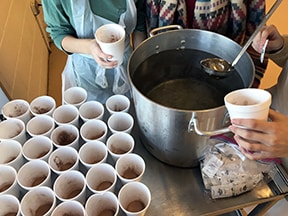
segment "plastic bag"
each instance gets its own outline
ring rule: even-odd
[[[247,158],[242,154],[237,145],[231,143],[227,143],[220,140],[212,139],[209,142],[208,148],[206,151],[204,158],[201,162],[201,172],[204,185],[206,190],[210,190],[212,199],[231,197],[236,196],[251,190],[263,179],[263,172],[267,172],[271,166],[271,164],[266,164],[251,160]]]

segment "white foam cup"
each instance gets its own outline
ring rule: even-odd
[[[15,99],[6,103],[2,108],[2,113],[3,115],[6,119],[15,118],[22,120],[24,123],[25,124],[30,120],[31,116],[31,115],[29,107],[30,106],[28,102],[26,100],[22,99]]]
[[[104,142],[106,142],[106,137],[108,132],[108,128],[105,122],[101,120],[97,119],[92,119],[94,120],[89,120],[82,125],[80,129],[80,134],[82,138],[85,142],[90,142],[88,141],[96,140]]]
[[[58,106],[54,111],[52,115],[52,116],[57,125],[71,124],[77,127],[79,127],[79,111],[74,105],[69,104],[65,104]]]
[[[50,138],[41,135],[39,136],[32,137],[25,142],[22,149],[22,153],[24,157],[27,161],[38,159],[44,160],[44,161],[48,162],[48,159],[53,150],[53,144]]]
[[[106,191],[114,192],[117,180],[117,175],[115,170],[113,166],[107,163],[101,163],[95,165],[89,169],[86,175],[86,179],[87,185],[90,191],[94,193],[102,193]]]
[[[6,194],[10,194],[16,196],[14,197],[18,197],[20,193],[20,189],[18,184],[17,183],[17,174],[16,170],[12,167],[8,165],[0,165],[0,195]],[[0,210],[1,212],[1,207]]]
[[[120,112],[112,114],[108,119],[108,121],[107,123],[109,128],[112,133],[123,132],[127,133],[131,133],[132,129],[134,125],[134,118],[129,113],[121,112]]]
[[[35,188],[34,188],[26,193],[22,199],[20,204],[21,206],[21,215],[30,216],[40,215],[43,216],[50,216],[53,211],[56,205],[56,198],[54,193],[52,189],[46,186],[40,186]]]
[[[130,182],[126,184],[119,190],[118,197],[120,207],[127,216],[144,216],[151,202],[151,193],[148,187],[144,184],[140,182]]]
[[[35,98],[34,98],[30,104],[30,111],[34,116],[43,115],[47,115],[52,116],[52,114],[56,107],[56,102],[54,98],[50,96],[44,95],[40,96],[39,96]]]
[[[87,101],[81,105],[79,109],[79,114],[84,123],[85,122],[92,119],[98,119],[103,120],[104,112],[105,112],[103,104],[97,101]]]
[[[124,95],[116,94],[117,95],[113,95],[108,98],[105,104],[106,104],[106,107],[110,114],[112,114],[118,112],[128,112],[130,107],[130,102],[129,98]]]
[[[228,111],[231,120],[232,119],[239,118],[252,119],[267,120],[268,118],[269,108],[271,104],[271,94],[267,91],[262,89],[250,88],[244,88],[246,89],[241,89],[233,91],[229,93],[224,97],[225,105]]]
[[[14,140],[2,140],[4,141],[0,141],[0,164],[12,166],[14,168],[15,168],[17,172],[22,165],[23,165],[24,161],[24,159],[22,153],[22,146],[18,141]]]
[[[69,125],[61,125],[55,128],[52,132],[50,137],[52,141],[54,146],[57,148],[65,146],[69,146],[75,148],[77,151],[79,148],[79,137],[80,137],[78,128],[73,125]]]
[[[18,141],[22,145],[25,143],[26,139],[26,131],[24,122],[22,120],[14,118],[11,118],[0,122],[0,141],[10,139]]]
[[[20,203],[17,197],[14,196],[10,194],[3,194],[1,195],[0,196],[0,215],[5,216],[20,216]]]
[[[85,208],[84,207],[80,202],[73,200],[69,200],[67,201],[61,202],[53,211],[51,216],[63,216],[67,215],[72,216],[86,216]]]
[[[113,58],[108,60],[114,61],[118,61],[118,65],[121,65],[123,62],[124,51],[125,39],[126,34],[124,29],[121,25],[112,23],[113,24],[107,24],[103,25],[96,30],[95,37],[97,42],[104,53],[109,54],[113,56]]]
[[[87,213],[87,216],[102,215],[109,215],[114,216],[118,215],[119,209],[119,203],[117,198],[115,194],[109,191],[106,191],[106,192],[99,194],[94,194],[89,197],[85,205],[85,209]]]
[[[73,105],[78,108],[87,100],[87,92],[84,88],[76,86],[68,88],[64,92],[64,104],[69,104]]]
[[[43,135],[49,137],[50,137],[51,134],[55,127],[55,122],[53,118],[51,116],[47,115],[38,115],[29,120],[26,126],[26,130],[27,132],[31,137],[36,136]]]

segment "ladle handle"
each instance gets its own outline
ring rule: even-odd
[[[234,60],[231,65],[233,67],[237,64],[239,60],[248,48],[252,42],[253,40],[260,31],[262,28],[266,23],[271,16],[278,7],[281,4],[282,0],[276,0],[276,1],[272,6],[259,25],[251,36],[243,47],[241,51],[240,51],[238,55]]]

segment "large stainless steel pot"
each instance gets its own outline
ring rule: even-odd
[[[139,126],[141,140],[150,153],[160,160],[168,164],[183,167],[192,167],[198,165],[204,151],[207,146],[207,142],[209,138],[209,132],[204,136],[198,134],[191,127],[190,119],[197,119],[197,131],[214,131],[222,128],[226,126],[225,118],[226,110],[224,104],[224,95],[233,90],[246,87],[250,87],[254,78],[254,65],[248,53],[245,53],[236,66],[236,70],[235,74],[226,78],[218,79],[210,76],[203,72],[199,63],[201,59],[212,56],[217,56],[227,60],[232,61],[242,48],[239,45],[226,37],[209,31],[188,29],[181,29],[179,30],[171,31],[160,33],[149,38],[142,43],[132,54],[128,63],[128,75],[131,85],[137,121]],[[216,90],[219,88],[222,93],[216,104],[202,108],[197,107],[199,98],[214,99],[213,90],[211,95],[205,95],[197,92],[197,100],[193,94],[187,98],[177,98],[176,103],[181,102],[181,107],[166,105],[150,97],[151,90],[179,78],[182,79],[197,79],[206,87],[211,85]],[[182,107],[185,101],[194,102],[197,108]],[[185,92],[179,85],[175,91]],[[171,95],[163,95],[159,97],[165,98],[169,99]],[[149,60],[155,58],[154,62]]]

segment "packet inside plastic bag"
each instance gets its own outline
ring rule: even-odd
[[[268,172],[272,165],[271,163],[262,163],[258,161],[253,161],[245,157],[241,152],[238,145],[231,143],[223,142],[222,140],[214,139],[210,139],[208,147],[203,158],[200,164],[202,177],[205,188],[211,192],[211,198],[213,199],[231,197],[236,196],[251,190],[264,178],[263,173]]]

